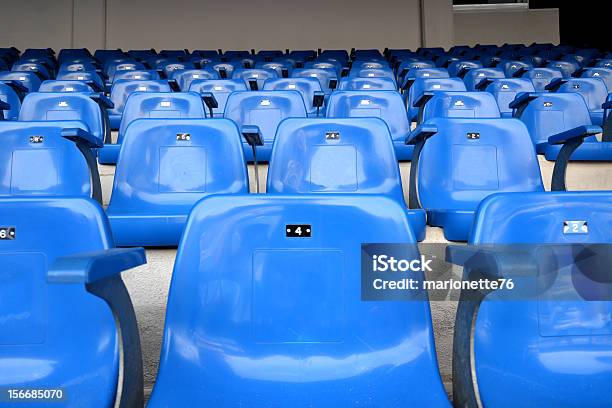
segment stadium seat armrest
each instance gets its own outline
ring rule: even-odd
[[[20,82],[12,80],[8,80],[6,81],[2,81],[9,86],[19,94],[23,94],[28,93],[28,88],[27,88],[20,83]]]
[[[434,93],[430,91],[426,91],[417,97],[413,104],[414,107],[420,108],[424,107],[427,102],[434,96]]]
[[[102,93],[94,93],[90,95],[90,98],[98,103],[102,108],[106,109],[110,109],[114,108],[114,104],[113,103],[107,96]]]
[[[51,283],[80,283],[89,284],[118,274],[126,270],[142,265],[146,263],[146,256],[143,248],[114,248],[103,251],[71,255],[56,259],[47,273],[47,281]]]
[[[479,91],[482,91],[486,89],[486,87],[492,83],[494,81],[488,78],[485,78],[475,84],[475,89]]]
[[[421,124],[414,129],[407,137],[405,143],[408,144],[416,144],[421,141],[423,141],[435,135],[439,131],[435,125],[427,124]]]
[[[81,143],[85,145],[90,148],[101,147],[103,146],[97,138],[93,136],[90,132],[81,128],[66,128],[61,131],[61,136],[77,143]]]
[[[519,93],[518,93],[514,100],[509,104],[509,108],[514,109],[518,109],[528,104],[532,101],[538,98],[538,94],[536,93],[525,92],[521,92]]]
[[[563,144],[573,139],[581,138],[582,139],[589,136],[595,135],[603,131],[600,126],[592,125],[586,126],[581,126],[559,133],[548,138],[548,144]]]
[[[472,272],[483,274],[490,279],[499,279],[510,274],[515,277],[518,276],[537,276],[538,270],[538,264],[535,259],[536,247],[503,245],[499,246],[450,245],[446,247],[446,262],[467,268]]]
[[[12,107],[7,102],[1,101],[0,102],[0,110],[8,110]]]
[[[88,84],[94,91],[95,92],[103,92],[104,90],[100,85],[100,84],[94,81],[90,80],[86,81],[87,86]]]
[[[218,108],[218,102],[212,92],[203,92],[201,95],[202,99],[208,108],[210,110]]]
[[[331,78],[328,83],[328,85],[329,89],[334,90],[337,88],[338,82],[337,78]]]
[[[320,91],[315,91],[313,94],[313,107],[320,108],[323,106],[324,100],[324,96],[325,96],[324,92]]]
[[[612,98],[611,100],[609,96],[608,99],[608,100],[602,104],[602,109],[612,109]]]
[[[519,78],[523,76],[528,70],[528,68],[524,67],[522,67],[518,69],[511,75],[515,78]]]
[[[402,82],[400,89],[405,92],[409,90],[412,85],[415,81],[415,78],[405,78]]]
[[[241,127],[241,133],[246,141],[250,146],[263,146],[263,139],[259,127],[255,125],[246,125]]]
[[[171,89],[175,92],[179,92],[181,91],[177,81],[174,79],[168,79],[167,82]]]
[[[562,85],[567,82],[567,80],[562,78],[554,78],[549,84],[545,86],[545,89],[552,92],[556,92],[559,88]]]

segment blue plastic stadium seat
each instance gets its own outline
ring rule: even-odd
[[[205,80],[212,79],[219,79],[218,72],[212,69],[184,69],[186,70],[178,69],[180,70],[175,70],[170,74],[169,79],[175,80],[177,84],[179,89],[185,92],[188,91],[190,86],[193,81],[201,79]]]
[[[576,62],[564,61],[551,61],[545,66],[548,68],[555,69],[561,72],[563,78],[571,78],[574,73],[581,67]]]
[[[97,72],[98,66],[92,62],[78,62],[68,61],[63,63],[59,66],[58,73],[61,72]]]
[[[27,402],[23,405],[79,405],[91,407],[136,407],[144,404],[142,362],[136,318],[129,295],[120,277],[120,272],[140,265],[146,262],[143,248],[116,249],[102,208],[90,199],[57,197],[23,198],[0,198],[0,261],[2,268],[0,291],[0,376],[4,388],[20,390],[40,390],[61,389],[63,399]],[[4,403],[14,407],[15,401]]]
[[[239,91],[247,91],[248,89],[246,83],[241,79],[232,80],[230,79],[224,79],[220,80],[196,80],[191,83],[189,90],[191,92],[195,92],[201,94],[208,93],[212,93],[217,102],[217,108],[213,108],[213,117],[223,117],[227,100],[227,99],[232,92]]]
[[[153,408],[174,405],[234,407],[255,402],[271,407],[290,406],[297,408],[367,406],[392,408],[408,406],[450,407],[437,367],[431,317],[426,293],[420,292],[410,301],[363,302],[360,298],[360,243],[375,242],[415,244],[415,239],[409,227],[405,209],[387,197],[332,194],[317,194],[312,196],[278,195],[213,196],[200,201],[191,212],[175,265],[169,296],[160,368],[149,405]],[[286,229],[303,223],[304,238],[287,237]],[[231,243],[218,252],[219,243]],[[422,275],[416,272],[415,279],[422,280]]]
[[[522,78],[527,78],[531,80],[534,86],[536,92],[545,92],[548,85],[554,80],[558,78],[562,78],[562,74],[559,70],[550,68],[534,68],[527,71],[522,74]]]
[[[602,105],[606,100],[608,95],[608,91],[604,81],[597,78],[571,78],[567,79],[554,80],[547,88],[553,92],[568,93],[578,93],[583,97],[589,110],[593,124],[600,126],[603,124],[603,110]]]
[[[116,63],[110,63],[106,69],[105,67],[105,72],[107,77],[111,79],[111,82],[114,81],[114,77],[115,73],[123,71],[142,70],[146,69],[145,65],[139,62],[122,60],[124,61]]]
[[[599,60],[595,65],[595,67],[604,68],[612,68],[612,58],[606,58]]]
[[[56,78],[58,80],[73,80],[85,82],[97,92],[101,92],[105,90],[105,86],[104,82],[98,73],[94,72],[84,72],[79,71],[75,72],[59,72]]]
[[[420,109],[417,123],[421,123],[433,118],[439,117],[456,118],[500,118],[501,114],[494,96],[487,92],[481,92],[439,91],[437,92],[425,92],[421,100],[416,102]]]
[[[610,286],[609,273],[606,281],[596,278],[602,267],[609,267],[609,260],[602,259],[612,241],[612,194],[608,192],[548,192],[544,193],[529,193],[495,194],[484,200],[478,210],[468,246],[449,250],[448,260],[464,267],[463,280],[514,278],[514,291],[504,290],[477,293],[473,291],[462,291],[454,328],[453,395],[456,406],[515,407],[519,406],[540,407],[605,407],[611,399],[612,362],[608,357],[612,352],[611,298],[596,297],[589,301],[589,292]],[[591,278],[584,269],[587,263],[591,264]],[[555,282],[547,283],[540,277],[550,276]],[[590,251],[586,261],[578,259]],[[592,268],[599,261],[599,270]],[[577,232],[573,231],[572,224],[577,226]]]
[[[397,90],[397,86],[394,80],[382,77],[374,78],[347,77],[341,79],[338,86],[338,90],[355,91],[380,90]]]
[[[249,86],[251,90],[261,90],[263,87],[265,81],[269,79],[275,79],[279,77],[276,71],[272,69],[248,69],[242,68],[234,70],[232,75],[232,79],[242,79]]]
[[[117,71],[113,77],[113,81],[117,81],[125,79],[136,80],[159,80],[160,78],[159,72],[155,70],[125,70],[123,71]]]
[[[514,102],[515,116],[526,124],[538,154],[544,154],[547,160],[556,160],[561,149],[560,145],[549,143],[549,138],[568,132],[583,134],[588,133],[583,143],[571,154],[571,160],[582,161],[607,161],[612,160],[612,144],[598,142],[594,134],[599,133],[603,130],[598,126],[593,126],[590,114],[583,97],[579,94],[570,92],[561,92],[557,93],[541,93],[519,94]]]
[[[0,138],[2,145],[0,152],[0,183],[0,197],[13,196],[79,196],[92,197],[101,201],[100,181],[94,155],[90,148],[103,146],[102,141],[83,131],[84,123],[75,121],[38,121],[34,122],[0,121]]]
[[[349,119],[287,119],[279,125],[268,170],[267,185],[267,193],[292,194],[337,193],[374,194],[388,196],[406,208],[398,165],[388,127],[380,118],[351,118]],[[412,230],[419,241],[425,238],[425,212],[421,210],[407,210]]]
[[[367,68],[357,69],[354,67],[350,70],[349,77],[354,78],[386,78],[391,80],[395,82],[395,75],[391,69],[387,68],[376,69],[372,68]]]
[[[210,68],[218,72],[221,79],[229,79],[233,77],[233,72],[237,69],[241,69],[242,65],[237,63],[223,62],[213,62],[215,63],[206,64],[205,68]]]
[[[333,90],[337,88],[338,79],[339,77],[335,70],[331,69],[321,68],[304,68],[302,69],[296,69],[291,73],[292,77],[299,78],[301,77],[306,78],[315,78],[319,80],[322,89],[326,96],[329,96]]]
[[[359,71],[360,70],[390,70],[391,68],[387,61],[383,61],[361,60],[356,60],[351,62],[351,70]],[[359,74],[355,76],[360,76]]]
[[[402,80],[398,82],[399,86],[403,93],[407,93],[414,82],[418,78],[450,78],[447,68],[411,68],[405,75]]]
[[[108,110],[110,125],[112,130],[118,130],[120,126],[124,108],[127,100],[131,93],[136,92],[171,92],[172,90],[170,86],[166,80],[133,80],[123,79],[114,81],[111,89],[110,98],[114,105],[114,108]]]
[[[248,177],[239,130],[235,124],[225,119],[140,119],[132,122],[125,132],[117,165],[111,198],[107,211],[117,246],[177,246],[189,212],[198,200],[212,194],[248,193]]]
[[[504,71],[500,68],[477,68],[468,70],[463,79],[464,82],[468,91],[473,91],[482,90],[479,85],[481,85],[482,81],[489,80],[497,79],[501,79],[506,77]]]
[[[449,64],[448,69],[449,75],[452,77],[459,77],[463,78],[469,70],[483,68],[482,63],[478,61],[474,61],[458,60],[453,62]]]
[[[449,91],[467,91],[466,87],[463,81],[459,78],[430,78],[422,77],[420,78],[416,78],[406,94],[404,94],[405,101],[405,105],[407,108],[409,122],[416,121],[418,117],[419,108],[415,106],[415,102],[426,92]]]
[[[319,70],[332,71],[336,77],[341,77],[342,71],[345,66],[345,61],[341,61],[332,59],[320,59],[319,59],[305,63],[303,68],[310,70]]]
[[[122,117],[119,129],[117,143],[114,144],[106,143],[103,149],[99,150],[98,160],[102,164],[113,164],[117,162],[123,138],[128,127],[132,121],[142,118],[173,119],[177,118],[192,119],[198,119],[205,118],[206,114],[202,100],[199,94],[192,92],[143,92],[137,91],[131,93],[125,103]]]
[[[382,119],[389,128],[398,161],[399,160],[403,161],[412,159],[412,146],[409,146],[404,143],[406,138],[410,132],[410,125],[402,99],[401,95],[396,91],[381,91],[338,91],[333,93],[330,98],[327,112],[327,116],[331,118],[343,118],[374,117]]]
[[[493,95],[495,98],[499,107],[502,117],[509,118],[513,116],[513,109],[509,107],[510,103],[513,102],[517,94],[524,92],[536,92],[532,82],[528,79],[524,78],[508,78],[506,79],[498,79],[494,80],[487,86],[485,90]]]
[[[428,69],[434,70],[434,72],[438,69],[433,61],[422,60],[416,59],[410,59],[400,62],[396,69],[396,73],[397,79],[398,84],[403,84],[405,78],[408,73],[413,70]],[[442,70],[446,71],[447,76],[448,72],[446,68],[440,68],[440,72]]]
[[[166,60],[161,62],[157,65],[156,69],[162,73],[164,78],[172,78],[175,71],[182,71],[194,69],[196,67],[190,62],[186,62],[175,60]]]
[[[79,92],[92,93],[95,91],[86,82],[75,80],[44,80],[39,88],[38,92]]]
[[[532,65],[526,62],[515,60],[510,60],[508,61],[501,61],[500,65],[503,70],[508,78],[517,77],[522,76],[524,72],[528,70],[533,69]]]
[[[22,62],[18,61],[12,66],[11,71],[22,72],[30,72],[36,74],[41,80],[50,79],[52,75],[44,64],[33,62]]]
[[[589,68],[583,71],[580,76],[583,78],[597,78],[602,80],[606,85],[608,92],[612,92],[612,68]]]
[[[424,208],[428,214],[428,225],[443,227],[445,238],[452,241],[467,241],[472,225],[475,211],[482,200],[493,193],[502,192],[519,192],[544,191],[537,157],[527,127],[517,119],[468,119],[432,118],[414,130],[409,139],[410,143],[416,144],[411,170],[409,208]]]
[[[21,121],[79,121],[83,123],[82,128],[88,131],[100,144],[109,140],[110,134],[108,123],[106,108],[110,106],[110,101],[102,95],[96,93],[56,92],[42,93],[37,92],[29,93],[23,100],[18,120]]]
[[[314,105],[315,95],[322,93],[322,90],[319,81],[315,78],[279,78],[277,79],[270,79],[265,81],[263,88],[264,91],[287,90],[294,90],[299,92],[302,96],[309,116],[325,116],[325,108],[324,104],[318,108]]]
[[[261,61],[256,63],[255,66],[256,69],[271,69],[277,72],[277,78],[287,78],[291,76],[291,73],[294,68],[293,64],[289,62],[286,58],[285,60],[277,60],[270,62]]]
[[[307,113],[304,101],[301,94],[297,91],[289,90],[287,91],[250,91],[234,92],[228,97],[225,108],[224,117],[233,120],[242,130],[242,126],[255,126],[259,128],[261,138],[264,144],[256,148],[257,159],[263,161],[269,160],[277,128],[282,120],[288,118],[305,118]],[[244,140],[243,142],[245,157],[250,161],[254,160],[252,149]]]
[[[20,92],[15,90],[12,85],[5,83],[0,81],[0,101],[8,104],[8,109],[3,110],[2,114],[2,118],[6,120],[17,120],[21,106]],[[22,88],[19,85],[16,86],[20,89]]]
[[[41,80],[35,73],[29,72],[4,71],[0,73],[0,81],[6,82],[7,81],[14,81],[19,83],[28,90],[26,92],[37,92],[42,82]]]

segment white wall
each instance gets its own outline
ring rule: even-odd
[[[529,44],[534,42],[545,43],[559,43],[559,13],[557,9],[544,9],[540,10],[501,11],[454,12],[454,40],[455,44],[473,45],[477,43],[486,44],[520,43]]]

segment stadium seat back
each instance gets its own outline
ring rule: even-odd
[[[132,122],[126,131],[118,159],[111,200],[107,211],[118,245],[177,245],[186,218],[194,204],[203,197],[214,194],[248,193],[248,177],[238,127],[227,119],[139,119]]]
[[[549,68],[534,68],[529,70],[522,75],[522,78],[529,78],[532,82],[537,93],[538,92],[546,92],[546,86],[550,84],[551,81],[558,78],[562,78],[562,75],[560,71],[555,69]]]
[[[222,79],[220,80],[197,80],[192,82],[189,89],[190,92],[195,92],[201,94],[208,92],[212,93],[217,101],[218,107],[213,109],[213,117],[223,117],[228,97],[232,92],[241,91],[247,91],[248,89],[246,83],[241,79]]]
[[[74,142],[62,137],[62,130],[69,128],[83,128],[82,122],[61,121],[43,121],[31,122],[9,121],[0,121],[0,137],[3,146],[0,150],[0,162],[4,163],[0,168],[0,196],[82,196],[91,197],[92,191],[89,168],[85,158]]]
[[[468,91],[476,91],[479,84],[484,80],[489,80],[505,78],[505,72],[500,68],[477,68],[468,70],[463,79],[464,82]]]
[[[323,92],[327,95],[331,94],[333,89],[331,86],[330,88],[331,82],[338,82],[338,75],[335,70],[326,68],[304,68],[300,69],[295,69],[291,75],[296,78],[305,77],[315,78],[319,80]]]
[[[264,143],[271,143],[274,139],[278,125],[284,119],[293,117],[300,118],[306,117],[306,108],[301,94],[297,91],[290,90],[288,91],[259,91],[255,92],[251,91],[233,92],[228,98],[224,114],[224,117],[232,120],[240,127],[244,125],[254,125],[259,127]]]
[[[520,92],[536,92],[532,82],[528,79],[522,78],[508,78],[506,79],[497,79],[487,86],[485,90],[494,96],[498,105],[500,111],[503,117],[511,118],[513,114],[513,109],[508,106],[516,97]]]
[[[2,71],[4,72],[0,72],[0,81],[15,81],[27,88],[28,92],[37,92],[42,82],[40,78],[36,74],[32,72]]]
[[[164,92],[171,92],[172,90],[167,81],[163,80],[138,80],[122,79],[114,82],[111,89],[111,100],[114,105],[112,112],[115,112],[120,115],[123,111],[127,100],[130,95],[135,92],[157,92],[155,93]]]
[[[466,91],[466,87],[463,81],[458,78],[428,78],[422,77],[416,79],[410,89],[406,98],[406,104],[408,111],[408,116],[409,120],[413,121],[417,119],[419,108],[414,106],[414,103],[422,96],[424,92],[453,91]]]
[[[422,121],[426,121],[432,118],[438,117],[455,118],[500,118],[500,112],[495,99],[491,94],[484,92],[459,92],[455,91],[447,92],[441,91],[435,93],[433,97],[424,105]]]
[[[204,106],[200,95],[194,92],[144,92],[136,91],[129,95],[125,105],[119,129],[118,141],[121,142],[125,134],[126,130],[133,120],[144,118],[173,119],[183,118],[198,119],[206,117]]]
[[[567,61],[551,61],[545,66],[548,68],[555,69],[561,72],[563,78],[571,78],[574,73],[579,69],[579,64],[575,62]]]
[[[188,91],[190,86],[193,81],[201,79],[205,80],[212,79],[220,79],[217,71],[210,69],[180,69],[172,71],[170,75],[169,79],[173,79],[177,82],[179,89],[185,92]]]
[[[322,92],[320,84],[318,80],[314,78],[279,78],[277,79],[270,79],[265,81],[263,88],[264,91],[289,90],[299,91],[302,96],[309,115],[313,115],[317,113],[317,108],[313,106],[313,101],[315,92]]]
[[[305,193],[351,193],[387,195],[403,205],[404,201],[398,166],[387,125],[379,118],[351,118],[347,119],[288,119],[282,122],[278,129],[268,171],[267,188],[268,193],[300,194]]]
[[[97,94],[89,94],[73,92],[55,92],[43,93],[36,92],[30,93],[24,98],[18,120],[21,121],[78,121],[82,122],[88,131],[102,144],[106,137],[105,113],[98,104],[90,97]]]
[[[564,93],[577,93],[583,97],[591,116],[592,122],[597,125],[602,125],[603,117],[603,111],[602,104],[605,102],[608,95],[608,91],[604,81],[597,78],[570,78],[558,88],[557,92]]]
[[[113,78],[113,82],[121,80],[159,80],[160,78],[159,73],[155,70],[146,70],[130,70],[120,71],[116,72]]]
[[[255,399],[280,406],[289,401],[296,407],[372,405],[393,408],[405,405],[426,406],[449,406],[437,369],[427,294],[420,292],[412,302],[363,302],[360,297],[360,244],[364,242],[415,243],[404,208],[386,197],[318,194],[314,196],[256,195],[209,197],[199,202],[191,212],[179,249],[169,296],[161,364],[150,404],[162,406],[176,402],[177,394],[191,405],[236,406]],[[222,251],[214,250],[222,243],[229,243]],[[185,348],[194,352],[186,359]],[[414,386],[407,390],[406,380]],[[236,237],[258,237],[252,240]]]
[[[3,118],[6,120],[17,120],[21,106],[21,101],[19,96],[17,92],[12,88],[8,85],[0,81],[0,101],[4,102],[9,104],[9,109],[2,112]]]
[[[390,130],[391,136],[394,141],[404,141],[410,132],[410,124],[407,117],[401,95],[396,91],[337,91],[332,94],[329,100],[327,111],[327,116],[331,118],[348,118],[371,117],[380,118],[386,123]]]
[[[338,90],[355,91],[380,90],[397,90],[397,85],[393,79],[382,77],[366,78],[356,77],[341,78],[338,86]]]
[[[105,301],[89,292],[84,284],[67,284],[51,281],[48,271],[58,258],[78,253],[92,253],[111,248],[113,243],[102,208],[89,199],[44,197],[46,198],[5,198],[0,201],[0,225],[13,227],[13,239],[0,239],[0,262],[3,266],[0,294],[2,305],[0,316],[0,370],[3,374],[3,383],[16,388],[45,388],[52,384],[61,384],[65,398],[78,398],[79,404],[113,406],[115,401],[120,363],[120,342],[113,313]],[[20,375],[25,364],[30,375]]]
[[[582,73],[581,78],[597,78],[602,80],[606,85],[608,92],[612,92],[612,68],[588,68]]]
[[[275,79],[279,77],[276,71],[272,69],[236,69],[232,75],[232,79],[241,79],[245,81],[248,85],[253,79],[257,84],[257,90],[263,89],[264,84],[266,80],[271,79]]]
[[[38,92],[75,92],[92,93],[93,89],[86,83],[82,81],[74,80],[46,80],[42,82]]]
[[[612,380],[612,364],[606,357],[612,349],[612,329],[609,323],[612,310],[612,302],[599,296],[592,300],[587,300],[593,291],[606,286],[606,281],[597,281],[597,268],[605,267],[605,249],[599,252],[586,244],[611,244],[612,210],[612,197],[609,192],[548,192],[520,194],[497,194],[486,199],[479,208],[470,242],[476,245],[497,245],[501,248],[529,251],[538,255],[537,273],[546,276],[541,268],[548,268],[548,274],[556,273],[547,290],[540,279],[528,285],[538,285],[541,292],[534,296],[507,301],[494,292],[485,296],[477,307],[477,314],[464,325],[459,321],[472,312],[467,303],[460,306],[456,328],[464,337],[456,344],[470,344],[470,352],[455,349],[455,361],[471,361],[471,380],[457,378],[456,382],[464,386],[456,389],[454,395],[464,398],[474,394],[473,384],[478,383],[478,397],[484,406],[516,406],[523,402],[522,395],[529,391],[529,404],[535,406],[605,406],[610,397],[609,385]],[[506,276],[517,277],[523,267],[518,266],[516,272],[511,265],[499,271]],[[576,264],[577,253],[591,252],[589,259]],[[467,366],[462,363],[457,372],[465,372]],[[585,262],[590,264],[590,271],[583,270]],[[547,359],[556,355],[554,362]]]
[[[534,144],[547,143],[549,137],[562,132],[578,127],[592,124],[589,111],[584,100],[580,94],[564,92],[562,93],[538,93],[538,98],[527,105],[520,115],[520,120],[526,124]]]
[[[487,196],[496,192],[527,191],[544,191],[538,162],[527,128],[517,119],[468,119],[434,118],[425,123],[437,126],[438,132],[427,141],[422,149],[418,170],[418,197],[424,209],[475,210],[479,202]]]

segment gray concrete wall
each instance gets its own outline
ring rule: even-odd
[[[517,43],[530,44],[534,42],[559,44],[559,14],[558,9],[542,9],[538,10],[477,11],[454,12],[454,44],[474,45],[478,43],[485,44],[492,44]]]
[[[148,393],[153,385],[157,371],[163,332],[166,303],[176,249],[147,249],[148,264],[127,272],[123,276],[135,306],[140,330],[145,368],[145,383]],[[450,392],[452,370],[452,340],[456,303],[449,301],[431,302],[436,344],[441,375]],[[571,163],[568,169],[568,190],[612,190],[612,163]],[[99,166],[103,184],[104,201],[107,205],[111,193],[114,170],[114,166]],[[547,191],[550,187],[553,164],[540,156],[540,167]],[[445,242],[441,229],[428,227],[426,243]],[[400,168],[404,191],[407,199],[409,172],[409,163],[401,163]],[[265,188],[266,166],[264,165],[259,173],[261,186]],[[255,184],[253,166],[249,166],[250,184],[253,193]]]

